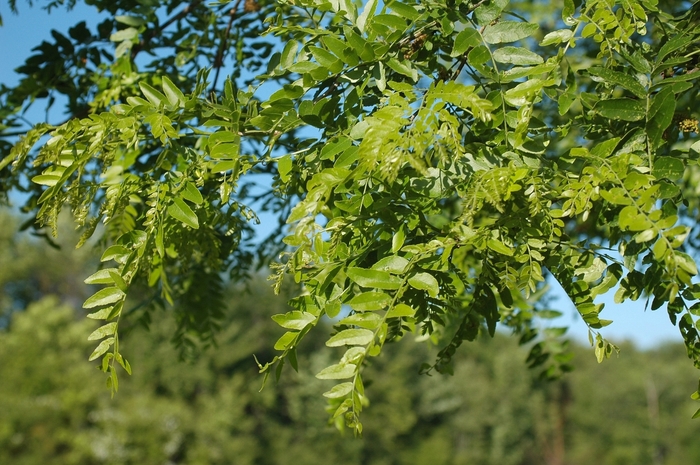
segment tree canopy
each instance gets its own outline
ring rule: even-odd
[[[85,283],[103,286],[83,302],[89,317],[105,323],[88,337],[97,344],[90,360],[99,360],[113,390],[118,388],[118,367],[132,371],[119,342],[120,326],[131,319],[163,318],[154,308],[171,309],[176,321],[174,339],[185,353],[213,342],[225,310],[223,280],[245,281],[259,268],[270,267],[277,292],[285,279],[299,284],[299,293],[289,301],[292,310],[272,317],[285,331],[274,344],[275,357],[258,362],[262,372],[279,376],[285,363],[298,370],[297,347],[327,316],[335,327],[324,345],[341,353],[315,376],[336,382],[326,393],[332,417],[361,433],[360,412],[368,404],[362,369],[391,342],[413,332],[441,347],[439,353],[421,371],[450,372],[456,349],[482,332],[494,336],[498,324],[532,347],[527,362],[551,378],[571,369],[561,327],[539,331],[540,321],[558,314],[545,304],[546,279],[558,280],[586,322],[598,362],[617,350],[597,331],[612,322],[601,317],[595,298],[617,287],[615,301],[647,299],[652,310],[664,307],[681,332],[692,364],[700,368],[700,285],[692,280],[699,273],[693,255],[698,239],[698,104],[700,4],[650,0],[553,1],[548,9],[526,1],[488,0],[363,1],[341,0],[227,1],[85,0],[111,17],[95,27],[82,23],[38,46],[19,71],[25,76],[16,87],[0,89],[3,146],[0,176],[5,200],[12,190],[24,193],[24,209],[36,215],[35,229],[56,234],[59,211],[69,208],[81,233],[78,246],[97,236],[103,264]],[[65,104],[67,120],[23,127],[22,111],[39,102]],[[259,212],[272,212],[281,221],[268,238],[254,238],[251,227]],[[51,0],[46,7],[73,6],[76,0]]]

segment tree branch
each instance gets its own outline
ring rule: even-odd
[[[192,12],[198,5],[202,3],[202,0],[192,0],[185,8],[178,13],[167,20],[161,25],[153,29],[146,33],[141,41],[137,45],[132,48],[131,55],[132,60],[149,44],[152,39],[158,35],[165,29],[175,22],[182,19]]]
[[[212,85],[211,92],[215,91],[223,62],[224,55],[228,44],[228,40],[234,19],[241,2],[241,0],[237,0],[236,4],[233,6],[229,12],[229,20],[221,43],[215,59],[214,66],[216,70]]]

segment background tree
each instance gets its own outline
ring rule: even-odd
[[[316,376],[340,382],[327,392],[333,418],[361,433],[360,412],[368,403],[361,369],[390,342],[416,331],[441,346],[434,362],[424,364],[424,371],[449,372],[458,346],[484,332],[494,335],[499,322],[526,343],[535,340],[527,363],[545,366],[544,376],[553,377],[569,369],[560,329],[551,328],[538,339],[538,320],[553,313],[539,302],[547,275],[561,284],[590,328],[590,338],[599,362],[617,349],[596,331],[607,324],[593,299],[617,286],[616,300],[648,298],[652,310],[666,305],[671,321],[679,326],[692,362],[700,367],[696,265],[690,253],[696,239],[697,115],[697,4],[657,4],[654,0],[562,2],[560,20],[538,22],[530,3],[450,0],[355,2],[350,0],[261,2],[90,1],[113,16],[93,32],[83,23],[42,46],[20,71],[28,76],[14,89],[3,89],[4,127],[17,126],[19,112],[38,98],[66,95],[69,119],[60,125],[42,123],[27,131],[1,161],[3,189],[27,192],[26,209],[55,234],[58,212],[67,205],[82,232],[79,246],[99,231],[104,267],[86,280],[104,286],[84,302],[92,317],[106,322],[89,337],[99,342],[90,359],[100,359],[113,389],[117,388],[117,366],[132,370],[120,351],[119,334],[132,318],[150,319],[158,306],[174,309],[176,341],[189,353],[201,342],[209,345],[224,316],[222,272],[236,282],[246,279],[256,266],[272,266],[277,291],[286,275],[303,286],[290,311],[273,317],[286,331],[273,346],[279,353],[259,369],[278,376],[287,361],[297,370],[297,349],[303,338],[327,316],[336,322],[327,346],[347,349]],[[275,211],[282,223],[261,246],[255,246],[250,233],[255,209]],[[152,288],[144,299],[133,297],[138,286]],[[223,79],[222,68],[233,61],[233,72]],[[265,173],[268,187],[254,186]]]

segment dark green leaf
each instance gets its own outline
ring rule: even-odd
[[[617,99],[601,100],[595,105],[594,110],[602,116],[615,120],[628,121],[638,121],[644,119],[646,115],[646,109],[643,101],[629,99],[627,98],[621,98]]]
[[[676,101],[675,96],[671,88],[665,87],[655,96],[652,102],[647,119],[647,135],[652,146],[656,148],[661,145],[664,132],[670,125],[673,120],[676,108]]]
[[[612,84],[620,86],[630,91],[638,98],[646,98],[647,92],[645,88],[632,76],[628,74],[601,67],[591,67],[588,71],[592,74],[599,77]]]

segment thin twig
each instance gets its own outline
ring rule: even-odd
[[[144,34],[143,38],[137,45],[132,48],[131,57],[133,60],[139,52],[143,50],[150,41],[173,23],[183,18],[193,11],[203,0],[192,0],[185,8],[178,13],[167,20],[161,25],[151,30],[148,34]]]
[[[224,56],[233,22],[241,2],[241,0],[237,0],[236,4],[231,9],[229,12],[229,20],[221,43],[215,59],[214,66],[216,70],[211,90],[212,94],[215,91],[222,66],[223,66]]]

